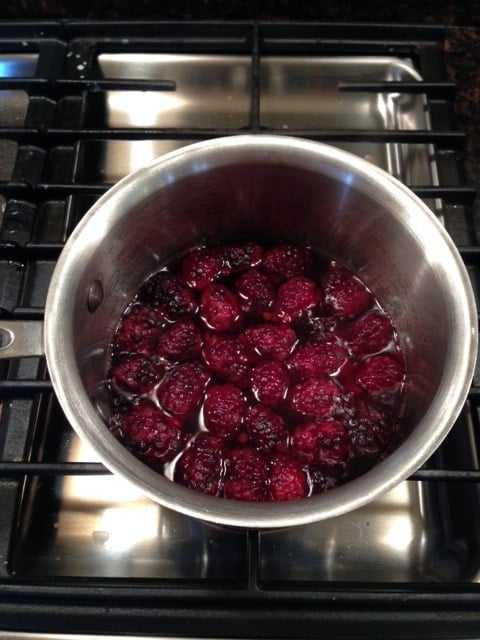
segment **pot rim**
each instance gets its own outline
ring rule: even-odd
[[[445,229],[430,209],[404,185],[381,169],[354,155],[325,144],[282,135],[246,134],[198,142],[173,151],[125,177],[107,191],[89,210],[72,233],[61,254],[53,274],[46,301],[44,338],[47,361],[53,386],[66,417],[79,436],[89,443],[108,469],[132,482],[147,496],[166,507],[208,522],[246,528],[278,528],[309,523],[337,516],[362,506],[391,489],[409,476],[425,462],[446,436],[460,412],[469,390],[477,356],[478,339],[476,306],[468,274],[456,247]],[[71,297],[72,272],[80,255],[91,250],[100,233],[90,234],[94,224],[98,227],[99,218],[121,204],[124,194],[138,188],[138,182],[155,178],[166,183],[171,168],[183,165],[201,170],[206,158],[214,167],[215,153],[219,148],[235,157],[235,150],[250,150],[257,157],[266,156],[274,162],[280,151],[289,151],[288,157],[298,158],[305,154],[330,162],[345,169],[345,175],[359,173],[372,182],[372,187],[386,193],[406,210],[415,210],[416,234],[426,239],[428,234],[436,233],[443,250],[441,256],[434,256],[442,265],[454,287],[458,308],[467,312],[455,315],[455,341],[459,351],[453,355],[462,366],[462,374],[448,380],[443,375],[433,402],[419,423],[405,441],[383,461],[355,480],[331,491],[288,503],[246,503],[203,495],[170,481],[148,467],[129,452],[108,429],[85,392],[77,367],[72,367],[74,357],[71,330],[63,328],[65,310]]]

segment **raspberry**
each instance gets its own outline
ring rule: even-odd
[[[356,383],[355,378],[359,365],[359,361],[352,358],[347,358],[337,375],[336,378],[343,391],[344,396],[350,396],[351,394],[358,395],[358,394],[363,395],[365,391]]]
[[[228,453],[224,486],[224,494],[227,498],[246,501],[264,501],[268,499],[268,472],[266,464],[256,451],[248,447],[242,448],[235,448]]]
[[[249,360],[244,346],[236,336],[228,334],[211,334],[206,337],[203,353],[204,361],[213,373],[226,381],[240,384],[244,382],[249,366]]]
[[[191,417],[201,405],[205,388],[209,380],[209,375],[205,368],[199,363],[190,362],[188,363],[178,364],[168,371],[157,391],[158,400],[164,411],[171,415],[181,418]]]
[[[351,446],[353,453],[362,456],[371,456],[378,457],[385,449],[391,436],[391,431],[392,417],[387,409],[357,398],[354,407],[353,415],[347,424],[347,428]]]
[[[238,243],[227,245],[223,247],[222,254],[225,265],[224,270],[224,275],[228,275],[232,273],[237,273],[252,267],[256,267],[261,263],[263,255],[263,250],[261,246],[251,241],[250,242]]]
[[[326,377],[315,377],[299,383],[291,389],[289,396],[290,407],[296,413],[301,415],[322,418],[333,417],[341,406],[342,399],[340,389],[333,381]]]
[[[228,331],[233,329],[239,325],[242,316],[240,307],[236,297],[226,286],[219,284],[210,284],[204,290],[201,297],[200,316],[207,326],[216,331]]]
[[[289,324],[296,320],[308,309],[316,305],[319,299],[319,293],[317,287],[313,281],[307,278],[299,276],[290,279],[279,286],[276,297],[273,309],[273,314],[275,318],[281,322]]]
[[[247,407],[246,401],[244,396],[240,389],[232,384],[228,383],[223,385],[214,385],[209,387],[207,391],[203,408],[203,414],[205,427],[213,434],[220,437],[233,437],[238,431],[242,425],[246,413]]]
[[[258,355],[279,360],[284,360],[291,353],[294,346],[297,341],[297,337],[294,330],[290,327],[286,325],[262,324],[252,325],[245,330],[243,334],[246,342]]]
[[[261,452],[275,451],[286,451],[288,443],[288,429],[280,415],[276,413],[268,407],[261,404],[255,404],[249,408],[245,420],[245,425],[248,438],[251,444]]]
[[[163,271],[154,275],[144,284],[139,293],[141,301],[153,307],[163,310],[169,320],[176,320],[195,313],[198,307],[198,304],[194,293],[182,279],[167,272]]]
[[[111,377],[114,383],[122,390],[134,394],[145,394],[152,390],[155,385],[159,382],[161,375],[160,371],[156,368],[152,362],[143,356],[138,354],[134,354],[121,357],[116,362],[111,369]]]
[[[405,374],[402,364],[394,357],[388,354],[384,354],[370,357],[360,363],[356,371],[355,382],[370,394],[380,394],[393,392],[399,389],[403,381]]]
[[[290,374],[300,381],[315,376],[330,375],[336,372],[345,361],[347,357],[347,353],[343,347],[333,340],[324,340],[312,346],[301,347],[294,352],[287,362],[287,368]]]
[[[176,463],[175,467],[174,480],[179,483],[189,488],[203,493],[209,495],[218,495],[222,487],[223,464],[222,443],[220,439],[205,433],[200,433],[182,454]]]
[[[219,252],[204,248],[199,248],[190,252],[184,257],[181,267],[182,277],[188,285],[196,289],[200,290],[216,280],[222,275],[223,260]]]
[[[252,392],[258,401],[268,406],[275,406],[281,403],[286,397],[289,384],[289,377],[285,367],[280,361],[274,360],[263,362],[256,366],[250,371],[249,378]]]
[[[323,280],[324,292],[324,303],[327,310],[334,315],[349,318],[354,317],[362,313],[372,306],[373,300],[372,295],[362,282],[348,270],[334,261],[333,260]]]
[[[309,475],[312,488],[311,494],[314,494],[324,492],[332,489],[338,486],[339,482],[335,474],[332,473],[330,468],[328,471],[323,468],[319,468],[312,465],[309,468]]]
[[[165,320],[162,313],[150,307],[140,304],[133,304],[123,317],[116,331],[114,345],[117,350],[123,352],[142,354],[148,356],[152,355],[158,334],[165,324]]]
[[[120,436],[131,450],[151,462],[162,464],[173,459],[180,450],[183,444],[183,438],[179,421],[167,416],[153,404],[146,401],[143,401],[131,406],[122,416],[117,416],[114,420],[118,425]]]
[[[307,476],[300,463],[289,456],[277,453],[271,456],[270,461],[269,477],[270,483],[270,491],[272,499],[276,501],[289,501],[307,497],[309,490],[309,485]]]
[[[367,355],[376,353],[381,351],[387,347],[393,338],[393,327],[391,321],[387,315],[376,312],[371,312],[361,317],[354,325],[347,340],[348,345],[352,353],[356,355]]]
[[[203,343],[203,335],[198,325],[193,320],[186,320],[181,320],[169,326],[161,333],[157,342],[156,353],[162,358],[172,361],[183,361],[199,357]]]
[[[240,275],[235,282],[235,286],[240,302],[241,307],[244,312],[249,313],[263,314],[271,308],[274,302],[275,296],[275,288],[270,278],[256,269],[251,268]]]
[[[282,282],[294,277],[304,275],[310,270],[312,263],[312,258],[310,248],[284,243],[272,247],[265,251],[264,257],[262,265],[262,269],[273,278],[275,282]]]
[[[327,468],[341,464],[345,464],[349,456],[350,451],[347,431],[343,425],[336,421],[323,421],[321,422],[310,422],[299,426],[295,428],[292,435],[291,450],[294,456],[302,462],[320,465]]]

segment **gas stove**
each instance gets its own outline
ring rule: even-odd
[[[446,441],[422,469],[385,496],[356,511],[325,522],[282,530],[257,532],[205,524],[156,505],[108,472],[72,430],[53,393],[44,358],[35,357],[0,362],[0,636],[15,638],[42,633],[63,638],[68,633],[169,637],[360,637],[370,635],[408,638],[473,636],[480,621],[480,508],[478,448],[479,380],[476,376],[463,410]],[[198,140],[242,133],[291,135],[326,142],[368,159],[401,180],[423,199],[445,225],[461,253],[476,289],[479,249],[472,209],[475,192],[465,182],[463,159],[465,136],[454,128],[452,109],[455,87],[447,81],[443,52],[444,28],[286,23],[106,23],[90,22],[12,23],[1,25],[0,40],[0,320],[42,320],[47,289],[55,263],[71,231],[93,203],[117,180],[166,152]]]

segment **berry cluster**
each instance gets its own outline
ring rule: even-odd
[[[113,339],[109,377],[114,410],[110,428],[136,456],[180,484],[207,494],[245,501],[293,500],[333,488],[365,472],[387,453],[399,437],[399,415],[405,372],[393,325],[368,288],[345,266],[318,256],[307,247],[284,243],[264,247],[252,241],[211,248],[196,248],[146,280],[127,309]]]

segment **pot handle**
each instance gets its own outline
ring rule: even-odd
[[[0,359],[28,357],[37,357],[45,354],[43,335],[43,321],[24,321],[20,320],[8,321],[4,321],[0,320]]]

